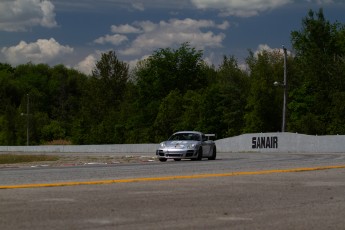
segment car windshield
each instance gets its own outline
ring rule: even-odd
[[[173,134],[169,139],[170,140],[187,140],[200,141],[200,135],[199,135],[195,133],[175,133],[177,134]]]

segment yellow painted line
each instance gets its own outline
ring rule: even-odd
[[[337,166],[324,166],[308,168],[299,168],[275,170],[269,170],[242,172],[235,172],[215,174],[207,174],[185,175],[170,176],[162,177],[140,178],[121,179],[111,180],[88,181],[74,182],[59,182],[55,183],[35,184],[30,184],[8,185],[0,185],[0,189],[10,189],[29,188],[52,187],[70,186],[85,185],[98,185],[103,184],[126,183],[140,182],[155,181],[163,181],[185,179],[196,179],[218,177],[225,177],[247,175],[257,175],[278,173],[282,173],[301,172],[321,170],[336,169],[340,169],[345,168],[345,165],[341,165]]]

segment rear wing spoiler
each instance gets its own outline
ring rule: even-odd
[[[207,138],[207,140],[215,140],[216,138],[216,134],[205,134],[205,135]]]

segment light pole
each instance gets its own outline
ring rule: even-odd
[[[282,128],[282,132],[285,132],[286,122],[286,116],[287,92],[287,50],[283,45],[284,55],[284,81],[283,85],[284,89],[284,94],[283,111]]]
[[[275,86],[282,86],[284,90],[283,104],[282,121],[282,132],[285,132],[286,122],[286,116],[287,98],[287,50],[283,45],[284,57],[284,81],[283,83],[275,82],[274,83]]]
[[[27,94],[27,146],[29,146],[29,116],[30,114],[29,107],[30,109],[29,104],[29,94]]]
[[[26,136],[27,142],[26,140],[26,145],[29,146],[29,115],[30,115],[29,111],[30,113],[29,108],[30,108],[29,105],[29,94],[27,94],[27,109],[26,107],[27,112],[26,114],[22,113],[21,114],[22,116],[25,115],[27,119],[26,130]]]

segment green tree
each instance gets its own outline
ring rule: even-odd
[[[81,110],[77,118],[74,122],[73,129],[73,141],[79,143],[95,143],[93,144],[117,143],[124,140],[116,140],[114,134],[118,128],[119,121],[118,112],[125,96],[129,77],[128,64],[119,60],[114,51],[110,51],[107,53],[103,53],[100,60],[98,61],[91,77],[84,86],[84,92],[82,99]]]
[[[168,48],[155,51],[148,59],[139,63],[136,68],[134,73],[135,77],[135,82],[138,88],[139,97],[137,102],[138,108],[136,123],[141,130],[139,136],[152,136],[154,123],[158,114],[161,102],[173,91],[178,90],[182,96],[189,90],[203,89],[207,87],[207,75],[205,71],[205,67],[206,65],[202,59],[203,52],[191,47],[188,43],[184,43],[176,50]],[[154,138],[149,141],[154,141]]]
[[[159,107],[159,110],[153,125],[155,133],[156,142],[166,139],[174,132],[177,131],[176,126],[180,121],[183,108],[183,98],[179,91],[180,90],[173,90],[163,99]]]
[[[344,41],[345,37],[344,26],[337,22],[333,24],[325,19],[322,8],[316,13],[310,9],[308,14],[302,21],[302,30],[291,32],[292,44],[296,53],[295,59],[298,67],[299,84],[292,89],[291,96],[291,102],[288,107],[291,112],[291,120],[289,124],[289,130],[309,134],[324,134],[333,133],[339,122],[339,119],[334,117],[337,114],[343,112],[337,96],[344,92],[344,56],[345,50]]]
[[[92,72],[93,77],[100,79],[101,86],[101,90],[105,90],[103,92],[104,96],[103,99],[106,99],[106,102],[113,106],[117,106],[121,101],[125,93],[126,87],[129,77],[129,68],[128,64],[124,62],[119,60],[114,50],[107,53],[103,53],[100,60],[96,63],[96,67]]]
[[[20,103],[20,93],[15,81],[13,78],[13,69],[10,65],[6,64],[0,64],[0,145],[15,145],[17,140],[17,127],[18,127],[16,119],[17,115],[17,108]]]
[[[245,126],[244,116],[246,111],[245,109],[248,95],[249,91],[249,79],[248,75],[245,71],[241,70],[235,57],[233,56],[228,57],[224,55],[223,60],[220,66],[218,72],[218,79],[217,83],[219,87],[218,91],[219,95],[219,100],[216,112],[221,115],[217,121],[223,124],[218,131],[218,137],[221,138],[238,135],[242,133]]]
[[[148,100],[160,100],[167,96],[172,90],[179,90],[183,94],[189,90],[204,88],[206,85],[206,77],[203,71],[204,63],[202,59],[203,53],[202,51],[198,51],[194,48],[190,47],[189,43],[183,43],[179,49],[175,50],[169,48],[156,50],[141,67],[136,70],[137,82],[141,95]]]
[[[181,98],[182,112],[179,122],[179,123],[176,124],[176,130],[200,130],[199,125],[202,120],[203,106],[203,90],[189,90],[184,94],[182,100]]]
[[[66,131],[58,121],[53,120],[53,121],[46,125],[42,127],[42,132],[41,130],[42,135],[42,139],[41,142],[43,142],[43,143],[47,141],[60,140],[66,138]]]
[[[281,130],[282,106],[282,94],[278,93],[279,90],[272,84],[276,81],[281,81],[283,74],[283,53],[275,51],[270,52],[264,50],[256,56],[251,52],[247,61],[250,71],[250,91],[248,98],[246,109],[247,111],[245,115],[245,125],[244,132],[276,132]]]

